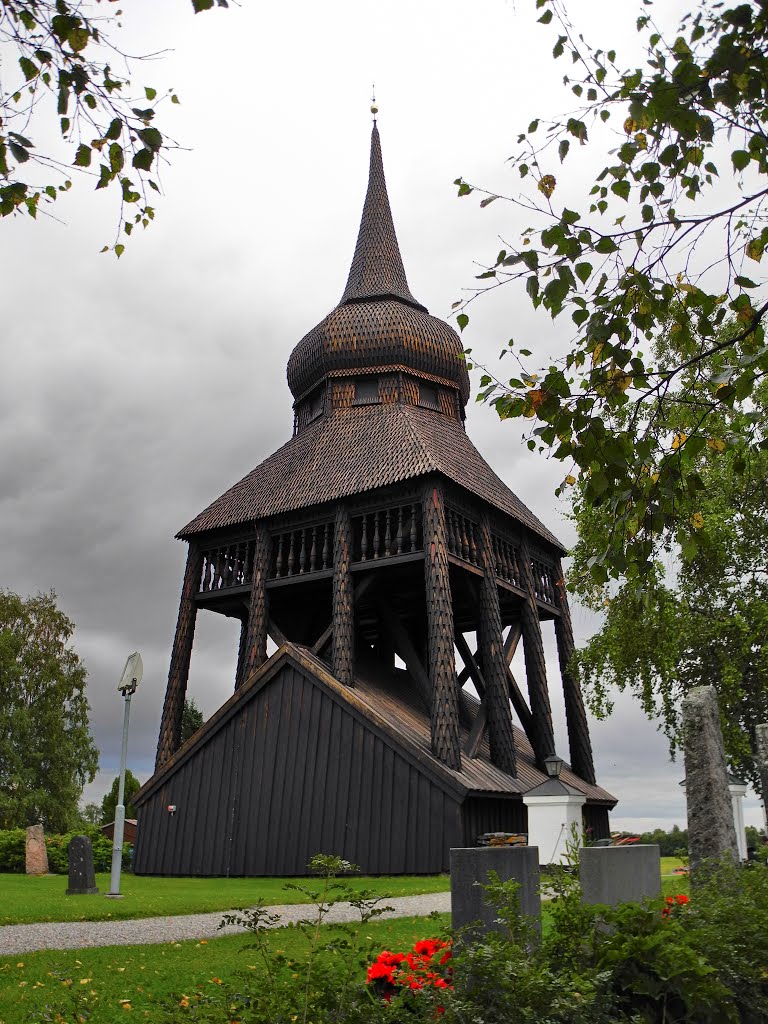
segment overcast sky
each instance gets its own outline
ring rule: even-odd
[[[130,240],[122,260],[98,252],[115,238],[115,202],[82,179],[55,211],[62,221],[18,219],[2,225],[3,369],[0,375],[0,584],[23,594],[54,588],[62,608],[77,624],[75,643],[88,668],[93,727],[102,767],[85,798],[100,799],[117,771],[122,709],[115,687],[128,652],[142,651],[145,679],[133,703],[129,766],[143,780],[152,770],[186,548],[173,534],[206,505],[289,438],[293,419],[284,366],[293,347],[339,300],[351,259],[367,183],[371,83],[375,80],[388,189],[411,291],[435,314],[444,318],[478,271],[475,262],[496,255],[500,239],[524,228],[510,205],[479,209],[477,198],[456,199],[455,177],[514,192],[516,181],[505,164],[518,134],[534,115],[568,108],[560,80],[567,67],[551,60],[552,34],[535,23],[532,0],[470,4],[456,0],[323,0],[273,4],[244,0],[241,7],[193,16],[189,0],[133,0],[125,5],[124,49],[144,53],[171,48],[165,59],[135,67],[134,82],[178,91],[181,105],[165,104],[157,123],[185,147],[164,170],[155,224]],[[612,820],[616,827],[639,828],[685,824],[680,765],[669,764],[665,741],[630,698],[618,698],[613,718],[592,728],[599,781],[621,800]],[[553,492],[563,469],[525,450],[516,424],[500,424],[491,410],[471,404],[468,433],[496,471],[554,532],[570,543],[573,533]],[[524,294],[510,286],[475,305],[465,339],[478,360],[492,363],[510,336],[546,358],[568,343],[568,329],[532,312]],[[208,716],[231,694],[239,624],[205,612],[198,619],[189,690]],[[625,5],[581,2],[568,5],[601,45],[633,44],[634,21]],[[561,750],[566,750],[554,644],[549,645],[549,672]],[[577,641],[595,628],[587,612],[574,607]],[[747,823],[760,823],[759,802],[752,796],[746,810]],[[562,198],[577,181],[563,174]]]

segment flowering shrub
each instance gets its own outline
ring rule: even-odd
[[[452,952],[450,943],[437,939],[425,939],[416,943],[409,953],[394,953],[387,950],[382,951],[368,968],[366,981],[372,988],[377,996],[389,1002],[394,994],[405,989],[416,991],[427,988],[438,989],[453,989],[451,964]],[[443,1008],[438,1006],[438,1012],[443,1012]]]
[[[675,909],[685,905],[689,903],[689,898],[686,894],[669,895],[665,899],[665,904],[661,913],[663,918],[670,917]]]

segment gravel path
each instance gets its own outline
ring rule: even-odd
[[[0,955],[12,955],[47,949],[76,949],[89,947],[159,943],[217,937],[222,935],[242,933],[243,929],[231,926],[219,931],[218,926],[225,911],[210,913],[112,921],[25,924],[0,927]],[[381,917],[425,916],[434,911],[451,912],[450,892],[387,898],[385,904],[396,908]],[[279,926],[295,923],[307,917],[312,907],[305,904],[269,907],[269,912],[280,916]],[[335,906],[325,919],[328,924],[359,920],[358,912],[346,902]]]

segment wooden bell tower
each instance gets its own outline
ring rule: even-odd
[[[340,303],[292,350],[287,377],[294,399],[294,438],[198,515],[178,534],[189,546],[157,753],[156,779],[170,778],[175,765],[192,758],[206,737],[199,734],[179,752],[182,712],[198,610],[238,617],[242,625],[234,697],[214,718],[255,699],[276,658],[291,656],[365,726],[387,732],[391,748],[452,785],[457,809],[451,840],[508,824],[508,831],[525,830],[522,793],[543,781],[543,761],[556,752],[541,624],[554,621],[570,754],[562,777],[587,795],[586,817],[596,834],[607,833],[607,811],[616,801],[596,784],[588,724],[577,679],[569,671],[574,642],[561,565],[562,545],[490,468],[468,439],[463,423],[470,384],[458,335],[414,298],[407,282],[387,196],[378,129],[373,125],[368,189],[351,269]],[[526,683],[515,679],[509,665],[520,641],[524,651]],[[347,815],[335,849],[347,849],[353,824]],[[277,873],[291,873],[274,860],[257,862]],[[268,637],[280,650],[267,662]],[[332,729],[319,718],[308,729]],[[464,688],[471,681],[480,702]]]

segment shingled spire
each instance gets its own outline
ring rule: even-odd
[[[413,296],[408,285],[395,230],[386,187],[378,128],[374,121],[371,139],[369,182],[355,251],[346,287],[339,305],[374,299],[395,298],[419,309],[425,309]]]

